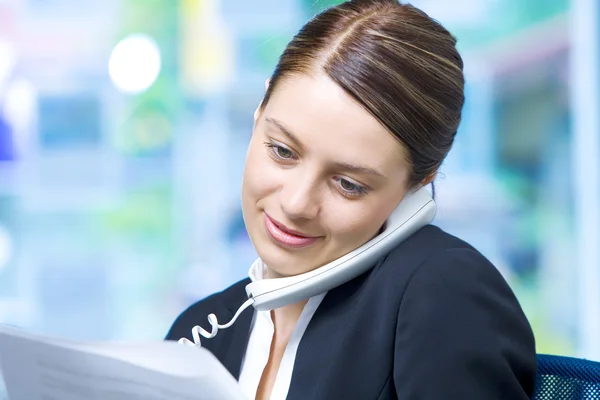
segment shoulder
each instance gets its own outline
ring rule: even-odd
[[[245,287],[251,282],[249,278],[246,278],[235,283],[223,290],[207,297],[191,305],[184,313],[188,311],[199,310],[206,308],[219,308],[224,306],[230,308],[237,308],[240,299],[245,300],[247,296],[246,294]]]
[[[394,259],[394,257],[405,257],[407,253],[414,253],[425,257],[430,256],[445,250],[458,249],[463,249],[477,252],[474,247],[465,241],[444,231],[440,228],[434,225],[427,225],[396,246],[388,255],[388,258]]]
[[[378,264],[380,286],[386,285],[388,293],[395,293],[397,300],[394,307],[398,317],[400,331],[407,329],[415,333],[414,337],[425,341],[429,339],[442,340],[431,332],[443,332],[449,338],[454,331],[456,341],[482,338],[483,334],[472,338],[470,330],[489,333],[489,338],[504,340],[517,340],[525,353],[531,355],[534,347],[534,338],[530,324],[514,292],[498,269],[483,255],[468,243],[434,226],[427,226],[399,245]]]
[[[166,337],[166,340],[177,340],[182,337],[187,337],[193,326],[198,325],[208,328],[206,321],[209,314],[214,313],[218,317],[221,315],[228,315],[246,300],[247,296],[244,288],[250,283],[250,279],[247,278],[238,282],[219,292],[205,298],[191,305],[178,316],[172,325]]]
[[[490,342],[501,343],[499,347],[508,346],[515,358],[528,357],[530,362],[535,360],[535,346],[533,333],[528,320],[512,289],[497,268],[477,250],[467,243],[436,228],[432,229],[421,238],[422,243],[429,242],[430,246],[418,264],[414,264],[404,290],[399,309],[399,330],[407,329],[413,331],[416,337],[425,342],[429,339],[436,341],[443,338],[452,339],[457,343],[468,343],[471,347],[477,343],[489,348]],[[402,252],[390,255],[391,265],[399,266],[401,262],[400,256]],[[410,320],[410,326],[403,323]]]
[[[510,291],[507,283],[496,267],[489,260],[470,244],[459,238],[452,235],[433,225],[428,225],[397,246],[386,256],[382,259],[378,267],[384,275],[403,275],[403,279],[397,281],[404,283],[406,289],[411,286],[430,285],[453,282],[467,284],[478,282],[483,284],[487,287],[492,286]]]
[[[400,244],[381,260],[377,268],[382,279],[390,283],[401,296],[401,303],[416,300],[420,302],[429,301],[443,302],[450,304],[460,298],[467,298],[471,300],[494,299],[487,304],[506,309],[507,307],[524,319],[524,315],[514,293],[498,269],[482,254],[468,243],[434,226],[428,225]]]
[[[482,319],[493,318],[497,321],[502,319],[510,320],[519,325],[522,330],[529,331],[529,326],[524,313],[511,287],[496,267],[478,251],[469,247],[449,247],[434,249],[412,270],[404,291],[400,312],[421,311],[426,309],[430,317],[439,313],[440,321],[449,321],[460,314],[459,319],[463,322],[481,317]],[[412,304],[418,304],[418,308],[414,308]],[[454,315],[447,314],[454,311]]]
[[[396,336],[396,347],[403,350],[398,354],[395,362],[396,380],[399,385],[409,376],[419,383],[413,387],[409,385],[402,388],[407,393],[428,393],[435,399],[443,391],[448,398],[526,399],[532,393],[535,380],[536,357],[535,340],[531,327],[515,295],[499,271],[480,253],[467,243],[436,228],[428,228],[415,242],[415,248],[405,249],[398,248],[386,258],[390,268],[402,269],[402,256],[429,243],[427,250],[420,253],[418,261],[410,265],[397,315]],[[437,385],[425,386],[420,383],[435,381]]]

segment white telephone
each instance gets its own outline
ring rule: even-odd
[[[200,346],[200,334],[206,338],[213,338],[219,329],[227,328],[233,324],[241,312],[251,305],[258,310],[270,310],[304,300],[334,288],[347,282],[365,272],[374,265],[377,260],[389,252],[397,245],[418,230],[432,221],[436,212],[436,205],[426,188],[422,187],[406,195],[387,220],[381,233],[363,245],[347,254],[325,265],[303,274],[289,277],[273,279],[265,279],[253,282],[245,286],[248,299],[238,310],[230,322],[224,325],[219,325],[215,315],[210,313],[208,319],[212,327],[212,332],[208,332],[196,325],[192,330],[193,342],[184,338],[180,339],[180,343]]]

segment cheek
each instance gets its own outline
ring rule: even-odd
[[[361,207],[338,207],[330,212],[329,224],[333,242],[338,246],[348,249],[353,249],[363,244],[377,234],[377,233],[391,212],[385,205],[366,205]]]
[[[262,198],[265,197],[276,189],[276,181],[273,166],[273,162],[269,157],[261,143],[254,141],[250,144],[246,159],[246,163],[244,168],[242,188],[243,202],[251,201],[255,203]]]

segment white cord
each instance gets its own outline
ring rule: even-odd
[[[251,305],[253,304],[254,300],[253,298],[249,298],[247,301],[242,304],[233,317],[228,323],[223,325],[219,325],[217,318],[215,314],[208,314],[208,320],[212,328],[212,332],[208,332],[198,325],[194,326],[192,329],[192,334],[193,342],[186,338],[179,339],[178,343],[186,345],[191,346],[201,347],[201,340],[200,335],[208,339],[215,337],[219,329],[225,329],[231,326],[237,319],[241,313]]]

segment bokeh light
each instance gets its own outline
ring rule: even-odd
[[[155,41],[147,35],[143,34],[132,34],[123,39],[116,45],[111,54],[108,67],[111,79],[118,90],[125,93],[134,94],[138,94],[143,92],[150,88],[157,78],[161,69],[161,58],[159,49]]]

